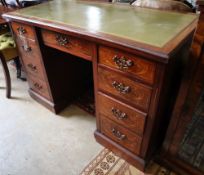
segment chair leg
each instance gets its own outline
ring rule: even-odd
[[[6,97],[9,98],[11,97],[11,80],[9,70],[5,59],[2,53],[0,53],[0,59],[2,63],[4,73],[6,82]]]

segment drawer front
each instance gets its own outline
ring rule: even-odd
[[[132,80],[128,78],[111,71],[98,67],[98,75],[99,79],[98,83],[99,85],[99,89],[100,89],[111,94],[124,100],[127,102],[128,102],[143,110],[147,111],[149,107],[152,89],[142,84]]]
[[[131,107],[116,100],[101,93],[98,93],[98,103],[99,103],[98,107],[99,113],[118,123],[123,126],[127,128],[135,133],[139,135],[142,135],[144,131],[145,122],[146,116],[147,115]]]
[[[45,81],[43,81],[31,75],[28,75],[28,80],[30,88],[37,93],[41,95],[49,100],[51,100],[51,98],[48,87]]]
[[[155,75],[156,64],[152,62],[144,60],[135,56],[131,54],[126,53],[118,50],[100,46],[99,49],[99,63],[119,70],[123,72],[127,72],[136,76],[137,78],[142,80],[150,84],[153,84]]]
[[[42,30],[42,34],[43,40],[45,45],[55,48],[62,51],[67,52],[80,57],[84,58],[88,60],[92,60],[93,49],[93,45],[89,42],[82,39],[76,38],[75,37],[64,34],[62,34],[55,32],[44,30]]]
[[[42,62],[42,59],[41,54],[36,42],[35,41],[23,38],[17,37],[17,42],[21,57],[23,61],[25,67],[27,71],[28,72],[42,79],[44,79],[44,66]]]
[[[18,36],[31,39],[34,40],[35,40],[35,31],[33,27],[31,26],[20,23],[12,22],[11,25],[14,32],[16,36]]]
[[[122,146],[131,151],[137,154],[141,153],[140,152],[141,142],[142,142],[142,138],[128,130],[117,124],[108,119],[103,116],[100,116],[101,122],[101,130],[102,134],[106,135],[108,137]]]

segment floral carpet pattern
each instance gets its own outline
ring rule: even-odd
[[[84,169],[80,175],[177,175],[176,173],[172,172],[165,168],[153,162],[151,162],[147,168],[146,173],[144,173],[134,167],[121,158],[116,155],[112,152],[107,149],[104,149],[98,154],[92,162],[90,162],[88,166]]]

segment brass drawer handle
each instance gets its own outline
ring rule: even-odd
[[[116,54],[113,58],[113,60],[120,70],[121,69],[127,69],[133,66],[134,64],[135,63],[131,60],[124,57],[125,56],[120,57],[117,55]]]
[[[112,130],[113,135],[119,139],[120,140],[124,140],[126,137],[127,136],[123,134],[119,131],[117,131],[114,127]]]
[[[26,29],[23,27],[21,26],[17,28],[18,33],[21,35],[23,35],[27,33]]]
[[[121,111],[120,110],[113,107],[111,110],[113,114],[117,119],[122,120],[126,119],[128,117],[127,114]]]
[[[32,48],[30,46],[26,45],[22,46],[22,47],[25,52],[31,52],[32,50]]]
[[[69,42],[68,38],[67,37],[67,36],[60,34],[56,34],[56,39],[57,43],[61,46],[67,46],[67,45]]]
[[[37,67],[30,63],[30,64],[27,65],[30,69],[31,70],[34,72],[37,72]]]
[[[112,84],[112,85],[115,89],[121,93],[125,94],[130,93],[131,89],[129,86],[126,86],[122,83],[120,83],[116,81],[115,80]]]
[[[39,84],[38,83],[34,83],[34,87],[39,90],[42,90],[43,87]]]

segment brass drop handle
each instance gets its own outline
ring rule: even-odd
[[[42,86],[40,84],[36,83],[34,83],[34,87],[39,90],[42,90]]]
[[[121,69],[127,69],[133,66],[134,64],[135,63],[131,60],[124,57],[125,56],[120,57],[117,55],[116,54],[113,58],[113,60],[120,70]]]
[[[126,86],[122,83],[120,83],[116,81],[115,80],[112,84],[112,85],[115,89],[121,93],[125,94],[130,93],[131,89],[131,87],[127,86]]]
[[[121,111],[120,110],[113,107],[111,110],[113,114],[117,119],[122,120],[126,119],[128,117],[127,114]]]
[[[37,67],[30,63],[30,64],[27,65],[32,71],[37,72]]]
[[[127,136],[123,134],[119,131],[118,131],[114,128],[113,127],[112,132],[115,137],[117,137],[117,139],[122,140],[124,140],[126,137]]]
[[[21,35],[23,35],[27,33],[26,29],[23,27],[21,26],[17,28],[18,33]]]
[[[31,52],[32,50],[32,48],[30,46],[26,45],[22,46],[22,47],[25,52]]]
[[[57,34],[56,36],[56,40],[59,45],[62,46],[67,46],[69,42],[68,38],[67,37],[67,36],[61,34]]]

